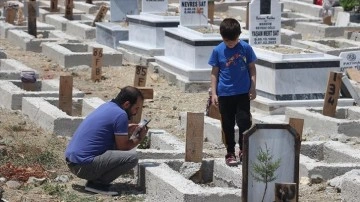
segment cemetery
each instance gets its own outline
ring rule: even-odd
[[[0,108],[16,112],[54,136],[70,140],[81,122],[101,105],[110,100],[112,95],[101,92],[108,90],[117,92],[129,81],[143,93],[144,99],[138,113],[128,120],[132,123],[139,123],[142,118],[149,117],[153,120],[144,142],[134,149],[138,153],[139,163],[123,180],[134,183],[120,193],[124,198],[132,194],[140,201],[285,201],[282,189],[288,189],[286,201],[309,201],[313,193],[318,201],[332,201],[327,197],[334,196],[333,201],[356,201],[360,196],[360,42],[360,24],[354,21],[353,13],[360,5],[355,6],[351,12],[344,9],[342,4],[328,8],[318,5],[309,0],[105,0],[98,1],[66,0],[40,0],[10,1],[0,0]],[[224,132],[221,125],[219,109],[214,104],[205,109],[206,100],[198,101],[209,95],[212,67],[208,64],[209,58],[215,47],[223,41],[220,31],[220,22],[227,17],[232,17],[239,21],[241,28],[240,40],[250,44],[256,55],[256,99],[251,101],[251,112],[252,126],[243,133],[243,159],[237,159],[237,166],[228,166],[225,162]],[[14,189],[10,187],[0,164],[0,201],[9,201]],[[80,181],[69,177],[67,191],[98,197],[90,194],[80,185],[76,190],[73,185]],[[187,111],[179,111],[177,106],[184,103],[190,105]],[[318,184],[322,186],[316,193],[305,191]],[[0,133],[0,154],[6,145]],[[177,120],[164,127],[158,127],[168,119]],[[165,102],[172,102],[172,110],[165,110]],[[166,83],[167,94],[158,91]],[[235,141],[239,138],[238,126],[235,126]],[[52,78],[47,78],[43,74],[59,74]],[[121,200],[122,198],[102,198],[95,199]],[[6,43],[11,44],[12,49],[2,47]],[[194,107],[202,101],[203,109]],[[183,96],[173,97],[178,91]],[[125,75],[126,68],[133,68]],[[123,189],[122,181],[117,187]],[[16,58],[26,58],[19,62]],[[31,58],[40,55],[41,59]],[[30,66],[32,60],[38,60]],[[114,81],[111,77],[120,78]]]

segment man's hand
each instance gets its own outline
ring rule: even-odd
[[[212,94],[211,101],[211,103],[217,107],[218,107],[218,96],[216,94]]]

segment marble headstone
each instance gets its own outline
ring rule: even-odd
[[[336,19],[335,26],[339,26],[343,27],[344,26],[348,26],[350,22],[350,13],[348,12],[339,12]]]
[[[249,41],[250,45],[273,45],[281,43],[280,33],[281,27],[281,5],[278,0],[252,0],[249,6]]]
[[[193,27],[200,26],[207,26],[208,22],[208,1],[206,0],[180,0],[180,25],[183,26]]]
[[[165,13],[167,11],[168,7],[168,0],[142,0],[142,12],[149,13]]]
[[[359,70],[360,70],[360,51],[350,51],[348,52],[341,52],[340,55],[339,55],[341,59],[340,64],[340,71],[344,73],[347,68],[355,68]]]
[[[126,15],[139,15],[138,2],[134,0],[110,0],[110,21],[113,22],[122,22],[126,20]]]

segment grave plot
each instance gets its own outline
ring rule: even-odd
[[[129,38],[129,32],[127,23],[123,22],[122,23],[102,22],[97,22],[96,25],[96,42],[114,49],[117,49],[119,46],[119,42],[122,41],[127,41]]]
[[[144,142],[140,144],[140,145],[137,149],[138,155],[140,159],[183,159],[185,155],[185,144],[181,141],[175,136],[170,134],[163,130],[154,129],[150,129]]]
[[[58,30],[44,31],[38,31],[36,37],[23,30],[19,30],[13,29],[15,30],[9,30],[8,32],[8,36],[7,40],[13,44],[21,48],[21,49],[26,51],[41,52],[42,50],[41,44],[44,42],[61,42],[59,41],[66,42],[80,42],[75,37],[68,35],[67,35],[62,32]]]
[[[11,30],[15,29],[18,30],[28,30],[28,27],[27,22],[25,22],[21,23],[23,24],[15,25],[1,21],[0,22],[0,35],[1,39],[6,39],[8,36],[8,31]],[[44,23],[40,22],[36,22],[37,30],[39,31],[43,30],[44,31],[55,30],[55,27],[49,24]]]
[[[222,39],[217,26],[209,25],[207,15],[208,8],[207,3],[196,3],[199,1],[193,1],[193,4],[188,3],[188,1],[180,1],[180,25],[176,28],[164,28],[165,34],[164,50],[165,52],[164,56],[155,56],[156,66],[161,74],[165,75],[166,78],[179,86],[184,91],[190,92],[207,91],[210,83],[210,77],[211,67],[207,63],[213,49],[217,45],[222,42]],[[246,40],[246,36],[241,36],[241,40]]]
[[[351,51],[355,51],[360,50],[360,44],[359,42],[355,42],[351,40],[340,38],[327,38],[326,40],[324,39],[304,40],[292,40],[292,41],[291,45],[302,48],[317,51],[336,56],[339,56],[341,52]]]
[[[74,8],[81,11],[85,12],[87,14],[96,14],[96,13],[102,5],[109,7],[110,6],[110,2],[108,1],[93,1],[93,4],[85,3],[87,2],[74,1]]]
[[[24,72],[30,72],[30,71],[34,72],[34,76],[38,79],[39,77],[39,73],[35,70],[31,68],[16,60],[12,59],[0,59],[0,80],[15,80],[21,78],[21,73]]]
[[[350,137],[359,137],[360,135],[359,129],[360,119],[360,108],[356,106],[352,107],[339,107],[336,111],[335,117],[331,117],[323,115],[321,107],[290,107],[286,108],[285,113],[286,118],[292,117],[304,119],[304,133],[313,138],[317,137],[320,139],[326,138],[329,139],[339,134],[343,134]]]
[[[64,15],[60,14],[56,14],[52,15],[47,15],[45,18],[45,22],[52,25],[58,30],[60,30],[64,32],[67,32],[68,28],[68,24],[73,21],[85,21],[85,23],[87,23],[95,18],[95,16],[93,15],[76,14],[72,15],[72,20],[67,19]],[[85,31],[85,28],[78,26],[77,29]],[[74,27],[75,25],[71,26]],[[86,28],[88,28],[87,25]],[[74,35],[77,36],[77,34]]]
[[[296,22],[294,29],[294,31],[301,33],[303,36],[303,38],[315,37],[319,38],[330,37],[340,37],[344,36],[345,30],[349,29],[355,29],[360,30],[360,26],[359,25],[355,27],[341,26],[329,26],[329,25],[312,22]]]
[[[144,57],[147,64],[150,61],[154,61],[153,56],[164,55],[164,41],[165,33],[163,28],[176,27],[179,25],[180,18],[178,13],[174,12],[168,12],[168,0],[160,1],[156,1],[142,0],[142,12],[138,15],[127,15],[127,21],[129,25],[129,41],[121,41],[119,44],[119,50],[127,54],[124,54],[126,59],[135,63],[139,63]]]
[[[93,21],[89,20],[83,20],[79,21],[69,21],[66,26],[66,32],[67,34],[75,36],[80,39],[95,39],[96,37],[96,27],[93,27],[92,25]]]
[[[59,97],[59,80],[39,80],[34,83],[31,87],[25,83],[20,80],[5,80],[0,82],[0,94],[2,95],[0,98],[0,105],[2,105],[6,108],[14,110],[22,110],[22,98],[27,97]],[[80,91],[75,89],[73,95],[75,97],[84,97],[84,93]]]
[[[226,166],[222,159],[220,160],[203,160],[200,168],[198,164],[194,164],[180,160],[164,161],[156,161],[144,160],[139,163],[139,169],[138,183],[142,188],[146,190],[147,199],[151,201],[211,201],[215,202],[220,201],[241,201],[241,167],[230,167]],[[201,173],[200,175],[196,173]]]
[[[127,50],[136,54],[140,57],[144,54],[144,57],[151,57],[155,56],[164,55],[164,43],[165,33],[163,28],[173,27],[177,27],[179,24],[179,17],[175,13],[153,14],[142,13],[139,15],[128,15],[129,29],[129,40],[119,42],[120,50]]]
[[[119,52],[106,46],[99,44],[95,42],[87,42],[85,43],[43,43],[42,48],[42,53],[48,57],[55,61],[63,67],[65,68],[83,65],[91,66],[92,60],[92,48],[103,48],[103,66],[121,66],[122,62],[122,54]]]
[[[50,1],[39,1],[39,14],[38,19],[43,22],[46,22],[46,16],[49,15],[59,15],[65,13],[65,9],[64,4],[60,4],[58,3],[57,7],[58,8],[53,11],[51,10]],[[88,14],[84,11],[76,8],[72,10],[73,14],[78,15],[83,15]],[[74,4],[75,5],[76,5],[75,1]],[[78,3],[80,3],[79,1]]]
[[[329,141],[325,142],[321,141],[311,141],[309,142],[303,142],[301,146],[300,167],[300,176],[307,177],[318,176],[325,180],[329,180],[342,175],[354,169],[360,169],[360,159],[359,150],[352,147],[346,144],[334,141]]]
[[[99,98],[72,98],[71,109],[71,113],[70,115],[66,113],[59,108],[59,98],[31,97],[25,97],[22,101],[23,108],[22,109],[23,114],[27,115],[30,119],[36,123],[41,127],[57,135],[66,136],[70,136],[74,133],[78,126],[86,116],[99,106],[105,102]]]
[[[257,91],[259,95],[272,100],[288,100],[323,99],[326,88],[326,82],[328,78],[328,72],[333,71],[337,71],[340,63],[340,58],[335,56],[286,45],[269,45],[267,46],[257,46],[253,48],[258,58],[256,62],[257,72],[259,72],[257,76]]]
[[[138,1],[130,0],[110,0],[110,22],[122,22],[126,21],[127,17],[127,15],[137,15],[139,14]]]

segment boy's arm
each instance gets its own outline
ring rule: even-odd
[[[255,62],[253,62],[249,64],[249,70],[251,82],[250,91],[249,89],[249,94],[250,100],[252,100],[256,98],[256,69]]]
[[[218,80],[219,68],[217,67],[213,67],[211,73],[211,83],[212,103],[216,105],[218,104],[217,93],[216,94]]]

